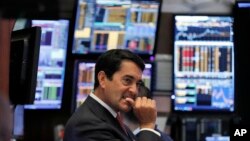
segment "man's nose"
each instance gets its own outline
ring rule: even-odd
[[[132,84],[134,85],[131,85],[129,90],[132,95],[133,93],[133,96],[136,96],[138,93],[138,88],[137,84]]]

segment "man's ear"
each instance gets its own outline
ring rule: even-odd
[[[100,71],[98,74],[98,78],[99,84],[103,89],[105,87],[106,75],[104,71]]]

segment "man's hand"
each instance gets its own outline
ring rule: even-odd
[[[155,124],[157,115],[156,103],[155,100],[149,99],[145,97],[137,97],[134,104],[133,109],[135,114],[138,119],[140,126],[140,128],[148,128],[153,129],[155,128]]]

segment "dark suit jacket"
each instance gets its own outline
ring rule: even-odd
[[[152,132],[148,131],[141,131],[136,138],[131,131],[127,128],[129,136],[128,137],[124,131],[123,131],[118,122],[107,109],[106,109],[95,100],[91,97],[89,96],[85,101],[77,110],[68,121],[65,127],[65,130],[64,141],[129,141],[133,140],[140,141],[159,141],[161,140],[159,136]]]
[[[162,141],[173,141],[173,140],[168,134],[163,132],[158,129],[155,130],[159,132],[160,132]]]

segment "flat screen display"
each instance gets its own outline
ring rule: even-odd
[[[35,97],[36,82],[37,76],[38,64],[40,45],[41,32],[41,28],[39,27],[31,27],[33,28],[28,28],[12,31],[11,36],[10,50],[9,77],[9,96],[11,104],[16,105],[33,104]]]
[[[235,49],[235,60],[237,61],[236,66],[236,88],[235,86],[236,92],[236,103],[236,111],[239,116],[240,116],[242,123],[249,123],[250,113],[250,109],[248,108],[250,95],[249,94],[249,87],[248,82],[250,78],[249,74],[250,70],[247,66],[249,66],[250,64],[249,60],[250,54],[249,55],[250,50],[249,46],[250,46],[249,38],[250,28],[249,23],[250,25],[250,1],[236,1],[234,6],[233,9],[234,17],[235,23],[234,21]]]
[[[74,40],[72,52],[78,54],[99,54],[107,50],[116,48],[127,49],[142,55],[153,55],[155,48],[155,39],[157,34],[157,30],[158,18],[161,5],[160,0],[78,0],[77,7],[77,11],[75,17],[75,23]]]
[[[66,56],[68,42],[69,20],[32,20],[32,26],[38,26],[42,28],[42,31],[40,47],[39,62],[38,66],[37,79],[35,98],[34,104],[30,105],[25,105],[25,109],[59,109],[61,108],[63,92],[64,76],[65,72]]]
[[[79,107],[84,101],[94,88],[94,76],[95,66],[95,62],[83,61],[77,61],[75,67],[76,72],[75,79],[75,89],[76,103],[76,107]],[[148,88],[151,88],[153,67],[153,64],[149,63],[145,63],[145,68],[142,75],[142,79],[145,84]]]
[[[233,112],[235,105],[234,91],[235,87],[234,81],[235,77],[234,72],[234,58],[233,25],[233,19],[231,16],[221,15],[174,15],[174,42],[173,87],[173,93],[172,97],[173,101],[173,111],[188,112],[210,111],[219,112]]]

